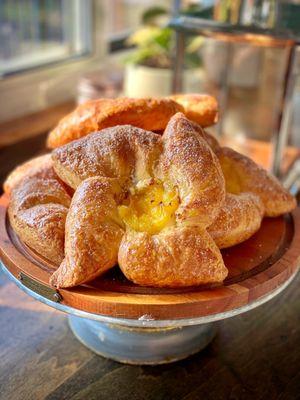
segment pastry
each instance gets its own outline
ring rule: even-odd
[[[278,180],[248,157],[239,153],[228,147],[221,147],[215,151],[220,162],[226,183],[226,191],[233,194],[239,194],[245,192],[255,193],[261,200],[264,207],[264,215],[268,217],[275,217],[291,211],[296,207],[296,200],[288,191],[284,189]]]
[[[168,97],[173,100],[179,104],[183,107],[184,111],[183,111],[187,118],[197,123],[202,127],[207,127],[215,124],[218,120],[218,104],[216,99],[212,96],[205,94],[176,94]]]
[[[124,125],[129,124],[144,129],[154,131],[160,131],[165,128],[171,116],[177,112],[183,110],[182,106],[170,99],[144,99],[120,98],[118,99],[105,99],[91,100],[79,106],[71,113],[62,119],[54,130],[49,133],[47,144],[49,148],[55,148],[79,138],[83,137],[92,132],[117,125]]]
[[[221,147],[217,140],[212,135],[205,131],[198,125],[194,123],[193,126],[201,137],[205,139],[217,156],[219,160],[225,180],[226,192],[226,199],[224,204],[221,208],[219,216],[208,230],[220,249],[233,246],[242,242],[249,238],[259,229],[264,216],[275,217],[291,211],[296,207],[296,200],[288,191],[284,189],[278,180],[249,158],[229,148]]]
[[[37,169],[37,164],[40,164],[41,158],[28,162],[26,168],[24,166],[14,171],[7,181],[6,188],[10,190],[10,201],[8,211],[10,222],[14,230],[24,243],[55,264],[59,264],[64,259],[64,245],[65,221],[70,203],[71,199],[65,187],[54,172],[51,159],[47,156],[42,160],[46,162]],[[30,164],[32,169],[28,168]],[[27,175],[24,174],[26,170]]]
[[[47,154],[32,159],[22,164],[14,169],[9,175],[6,179],[3,185],[4,192],[8,194],[11,192],[12,188],[18,184],[24,177],[34,176],[44,178],[51,178],[55,175],[54,171],[52,167],[52,163],[51,154]]]
[[[161,136],[129,125],[120,125],[112,128],[108,128],[96,133],[91,134],[81,139],[55,149],[52,154],[54,168],[58,176],[68,185],[74,189],[78,187],[81,182],[90,177],[99,176],[111,178],[117,178],[121,180],[128,180],[132,175],[136,181],[149,178],[152,174],[154,162],[159,156],[162,147]]]
[[[162,133],[172,115],[179,111],[184,112],[189,119],[198,123],[204,127],[210,126],[217,122],[218,114],[218,108],[216,99],[213,96],[192,94],[193,95],[175,95],[168,98],[157,99],[153,98],[137,99],[131,98],[105,99],[91,100],[79,106],[71,113],[62,119],[54,130],[50,132],[47,143],[49,148],[55,148],[85,136],[90,133],[101,129],[118,125],[124,125],[129,124],[143,129]]]
[[[66,225],[65,258],[59,268],[51,277],[51,283],[58,287],[70,287],[91,280],[116,265],[119,246],[121,240],[124,233],[124,227],[118,213],[117,200],[120,195],[120,187],[117,179],[97,178],[88,178],[79,186],[74,195],[68,215]]]
[[[217,158],[208,145],[198,134],[189,120],[183,114],[178,113],[170,119],[166,130],[162,136],[133,127],[121,126],[107,129],[62,147],[53,152],[53,161],[56,172],[66,183],[76,189],[67,218],[66,233],[65,260],[51,278],[51,284],[57,287],[70,287],[89,281],[113,266],[118,262],[121,269],[127,278],[138,284],[153,286],[187,286],[213,282],[222,282],[227,274],[220,251],[207,231],[208,227],[217,216],[225,198],[225,183]]]
[[[65,118],[49,136],[49,143],[56,148],[52,153],[29,161],[14,170],[5,181],[4,190],[11,197],[8,212],[11,225],[22,241],[59,267],[53,274],[50,281],[55,287],[70,287],[88,282],[118,264],[127,278],[140,285],[163,287],[177,287],[222,282],[228,274],[219,249],[233,246],[246,240],[258,230],[264,216],[274,217],[290,211],[296,206],[296,201],[277,180],[247,157],[221,145],[195,121],[205,126],[214,122],[217,117],[217,108],[210,96],[196,95],[178,95],[176,101],[168,99],[138,99],[98,100],[87,103]],[[98,132],[88,134],[102,126],[109,126]],[[176,113],[180,109],[190,116],[191,122],[182,112]],[[162,135],[150,130],[160,131],[167,126]]]
[[[226,194],[226,199],[224,204],[221,208],[217,218],[208,229],[208,231],[219,248],[225,248],[233,246],[242,242],[250,238],[253,234],[259,230],[264,213],[264,207],[259,197],[253,193],[245,192],[238,195],[229,193]]]

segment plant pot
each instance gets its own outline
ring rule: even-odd
[[[140,97],[163,96],[169,96],[172,92],[172,85],[173,71],[169,69],[156,68],[139,65],[127,64],[125,69],[124,86],[124,95],[130,97]],[[184,92],[199,92],[203,91],[204,73],[203,69],[199,68],[187,70],[184,73]]]

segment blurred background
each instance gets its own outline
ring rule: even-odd
[[[300,116],[300,90],[298,45],[300,34],[300,1],[294,0],[216,0],[183,0],[0,0],[0,156],[6,161],[3,174],[11,167],[12,161],[3,149],[7,146],[29,146],[29,153],[44,143],[44,134],[78,103],[94,98],[124,96],[140,97],[149,96],[164,96],[176,91],[201,93],[205,92],[215,95],[221,104],[221,120],[214,130],[227,143],[232,141],[243,150],[246,140],[248,151],[256,141],[270,145],[264,163],[279,175],[286,169],[284,158],[287,147],[294,147],[289,163],[294,165],[298,155]],[[16,150],[15,164],[25,157],[24,152]]]

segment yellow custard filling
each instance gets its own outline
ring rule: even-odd
[[[151,180],[150,182],[140,187],[134,188],[131,192],[128,202],[118,207],[119,215],[127,226],[136,231],[146,232],[152,234],[158,233],[160,231],[169,224],[171,224],[175,219],[174,215],[179,205],[179,200],[178,195],[175,189],[169,189],[163,186],[163,184],[158,181]]]
[[[226,160],[226,158],[222,158],[220,161],[221,167],[225,180],[226,193],[227,192],[233,194],[239,194],[241,191],[241,181],[237,172],[233,168],[231,163]]]

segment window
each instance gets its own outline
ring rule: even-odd
[[[0,5],[0,76],[4,76],[36,67],[68,60],[89,54],[92,49],[92,0],[1,0]]]

